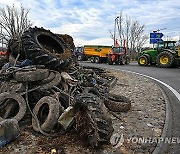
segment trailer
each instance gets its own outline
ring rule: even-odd
[[[85,55],[91,59],[89,60],[93,63],[107,62],[107,58],[109,57],[107,57],[108,53],[112,51],[112,46],[108,46],[96,45],[84,45],[84,55]]]

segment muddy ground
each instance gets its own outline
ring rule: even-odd
[[[33,131],[31,124],[31,119],[28,121],[26,121],[26,126],[21,128],[21,133],[19,137],[14,141],[10,143],[4,147],[0,149],[0,153],[20,154],[37,153],[58,153],[73,154],[108,153],[112,153],[112,152],[129,154],[152,153],[156,145],[156,142],[150,143],[136,143],[135,139],[140,138],[160,137],[164,125],[165,115],[165,101],[161,91],[158,85],[157,85],[149,79],[144,78],[140,76],[128,74],[127,73],[111,71],[118,79],[116,84],[111,91],[113,93],[125,96],[129,98],[132,102],[131,110],[126,113],[117,113],[114,115],[110,114],[113,120],[114,134],[118,140],[114,140],[114,138],[111,138],[111,144],[105,145],[98,149],[94,149],[88,146],[85,140],[81,139],[80,138],[75,129],[73,129],[65,134],[60,135],[57,137],[47,137],[37,133]],[[123,135],[124,139],[121,143],[119,137]],[[133,136],[134,140],[128,140]]]

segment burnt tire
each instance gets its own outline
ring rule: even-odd
[[[17,81],[22,82],[35,81],[39,81],[45,79],[49,76],[49,70],[47,69],[36,69],[34,70],[27,70],[17,71],[14,75],[14,79]]]
[[[33,110],[33,112],[37,117],[39,121],[41,130],[47,132],[51,131],[53,129],[57,122],[59,117],[59,102],[54,98],[49,96],[45,96],[38,101]],[[34,118],[32,118],[32,125],[34,130],[38,132],[39,132],[38,124]],[[46,108],[42,105],[48,105],[48,112],[46,112]],[[44,112],[46,113],[43,113]]]
[[[82,93],[90,93],[95,95],[100,96],[100,92],[96,89],[98,88],[91,87],[88,87],[84,88],[84,89]]]
[[[24,116],[26,112],[27,107],[26,104],[26,103],[23,97],[20,95],[16,93],[11,93],[3,92],[5,93],[1,93],[0,96],[0,107],[4,102],[4,101],[8,99],[12,99],[18,103],[19,110],[15,116],[10,118],[15,119],[17,119],[15,120],[20,121]],[[11,113],[4,113],[9,115]],[[11,111],[6,111],[9,112]]]
[[[28,58],[41,65],[45,65],[47,68],[55,70],[59,70],[58,71],[64,68],[68,65],[69,61],[69,56],[70,58],[71,54],[70,50],[67,49],[63,40],[48,30],[42,29],[44,28],[40,28],[34,27],[36,28],[29,28],[28,30],[24,32],[22,37],[23,51],[21,53],[23,56]]]
[[[47,90],[53,88],[53,87],[58,85],[61,81],[61,74],[59,72],[55,72],[55,76],[52,80],[47,83],[42,84],[42,82],[40,82],[36,85],[40,85],[40,90]]]
[[[127,97],[114,94],[108,93],[110,94],[107,94],[104,100],[104,103],[107,108],[111,111],[116,112],[126,112],[130,110],[131,106],[131,102]]]
[[[76,115],[76,127],[81,137],[85,138],[90,146],[95,147],[99,146],[104,142],[109,142],[113,131],[112,121],[110,117],[108,116],[106,107],[104,105],[102,100],[97,96],[93,94],[87,93],[89,94],[84,93],[82,94],[77,95],[74,101],[74,108],[76,111],[79,110]]]

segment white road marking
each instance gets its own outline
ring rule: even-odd
[[[180,94],[173,88],[169,85],[160,80],[150,76],[135,72],[131,71],[123,70],[120,71],[132,73],[146,77],[156,81],[160,83],[166,87],[176,96],[180,103]]]
[[[156,81],[160,83],[166,87],[176,96],[180,103],[180,94],[173,88],[169,85],[160,80],[150,76],[135,72],[131,71],[123,70],[114,68],[104,67],[103,68],[116,70],[120,70],[120,71],[132,73],[146,77]]]

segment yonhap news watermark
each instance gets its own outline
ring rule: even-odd
[[[136,143],[140,144],[149,143],[151,144],[156,143],[158,144],[162,142],[169,144],[180,144],[180,138],[176,137],[169,137],[171,138],[165,137],[166,138],[160,137],[134,137],[136,136],[131,137],[127,137],[123,134],[120,134],[116,133],[112,135],[110,139],[110,143],[117,148],[122,145],[123,145],[124,142],[129,143]]]

